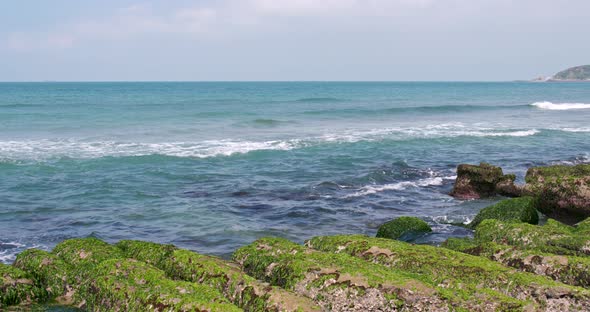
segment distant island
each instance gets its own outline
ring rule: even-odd
[[[541,76],[532,80],[533,81],[541,82],[562,81],[590,81],[590,65],[583,65],[569,68],[565,70],[559,72],[552,76],[546,77]]]

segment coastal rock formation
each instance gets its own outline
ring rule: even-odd
[[[30,303],[36,300],[44,300],[47,296],[46,292],[43,288],[36,286],[29,277],[27,273],[15,267],[0,263],[0,311],[4,307],[24,303]]]
[[[590,164],[579,164],[581,165],[571,166],[558,165],[554,166],[530,168],[527,172],[525,179],[526,181],[525,192],[537,198],[539,202],[539,210],[550,217],[566,223],[571,224],[578,222],[590,216]]]
[[[462,164],[457,167],[457,178],[453,189],[449,195],[461,199],[478,199],[492,196],[499,194],[512,197],[520,195],[520,190],[518,186],[514,185],[515,175],[504,175],[501,168],[483,162],[478,165]]]
[[[590,218],[574,227],[563,224],[551,219],[543,226],[538,226],[525,223],[501,221],[489,219],[482,222],[476,229],[474,239],[464,238],[450,238],[442,245],[450,249],[478,256],[482,256],[519,270],[546,276],[566,284],[590,288],[590,282],[590,222]]]
[[[405,217],[400,217],[385,223],[380,226],[376,235],[377,237],[382,238],[396,239],[405,240],[404,237],[419,235],[425,233],[432,232],[432,230],[428,224],[424,221],[418,218],[414,217],[410,217],[404,216]]]
[[[493,219],[505,221],[516,221],[534,224],[538,224],[539,219],[537,209],[536,211],[537,203],[537,199],[530,197],[523,197],[519,198],[514,198],[501,201],[491,206],[486,207],[480,211],[469,225],[469,227],[474,228],[484,220],[489,219]]]
[[[349,255],[363,260],[367,263],[376,263],[391,269],[422,276],[422,281],[435,287],[438,293],[444,295],[451,309],[460,308],[468,310],[490,311],[547,310],[560,311],[562,307],[574,308],[583,308],[587,301],[587,290],[558,283],[533,274],[520,272],[484,258],[472,256],[427,245],[414,245],[397,241],[372,238],[360,235],[340,235],[342,236],[316,237],[307,242],[307,246],[326,252]],[[554,296],[557,289],[561,295]]]
[[[296,311],[320,311],[319,307],[311,300],[277,288],[262,284],[239,270],[236,266],[214,257],[204,256],[172,246],[134,241],[123,241],[114,246],[94,238],[67,240],[57,245],[52,252],[30,249],[18,255],[13,266],[2,265],[1,294],[0,308],[11,305],[52,300],[64,305],[75,306],[91,311]]]
[[[504,223],[488,218],[477,227],[475,239],[448,240],[446,247],[456,250],[359,235],[344,235],[312,238],[304,246],[279,238],[263,238],[236,251],[231,262],[166,245],[139,241],[122,241],[114,245],[92,238],[67,240],[59,244],[50,252],[34,249],[21,252],[12,266],[0,264],[0,310],[12,305],[49,301],[90,311],[378,311],[552,311],[583,310],[590,305],[588,247],[590,221],[571,227],[552,221],[543,227],[522,223]]]
[[[581,65],[583,66],[578,66],[567,69],[559,72],[552,77],[551,80],[556,81],[590,81],[590,65]]]

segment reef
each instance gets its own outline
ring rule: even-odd
[[[525,186],[514,186],[527,196],[506,199],[481,210],[467,227],[474,230],[473,238],[450,238],[441,247],[408,243],[403,240],[433,231],[427,223],[415,217],[399,217],[383,224],[374,238],[359,234],[314,237],[301,244],[274,237],[262,238],[235,251],[231,260],[201,254],[171,245],[131,240],[125,240],[110,244],[96,238],[69,239],[60,243],[51,251],[29,249],[19,254],[12,265],[0,264],[0,311],[32,311],[34,306],[52,304],[89,311],[228,311],[292,312],[299,311],[587,311],[590,304],[590,217],[575,224],[566,224],[554,219],[539,218],[539,212],[558,215],[567,220],[579,220],[588,207],[584,199],[589,168],[585,166],[552,166],[528,170]],[[498,183],[513,184],[514,177],[503,174],[501,168],[485,164],[464,168],[471,178],[456,181],[473,187],[475,182],[487,186],[471,188],[479,195],[499,194]]]
[[[457,178],[453,189],[449,195],[461,199],[476,199],[490,197],[498,194],[513,197],[520,196],[521,192],[520,188],[514,184],[515,179],[515,175],[511,174],[504,175],[502,168],[482,162],[478,165],[460,164],[457,168]]]

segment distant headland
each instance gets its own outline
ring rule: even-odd
[[[555,81],[559,82],[564,81],[586,81],[590,82],[590,65],[583,65],[581,66],[577,66],[566,69],[559,72],[552,76],[547,77],[541,76],[531,80],[533,81],[538,82],[550,82]]]

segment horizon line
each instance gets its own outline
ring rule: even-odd
[[[376,82],[389,82],[404,83],[427,82],[475,82],[473,83],[482,82],[539,82],[537,81],[518,79],[512,80],[16,80],[12,81],[8,80],[0,80],[0,83],[111,83],[115,82],[124,83],[160,83],[164,82],[179,83],[193,82],[198,83],[220,82],[233,83],[253,83],[257,82],[270,83],[299,82],[353,82],[358,83],[365,82],[369,83]]]

